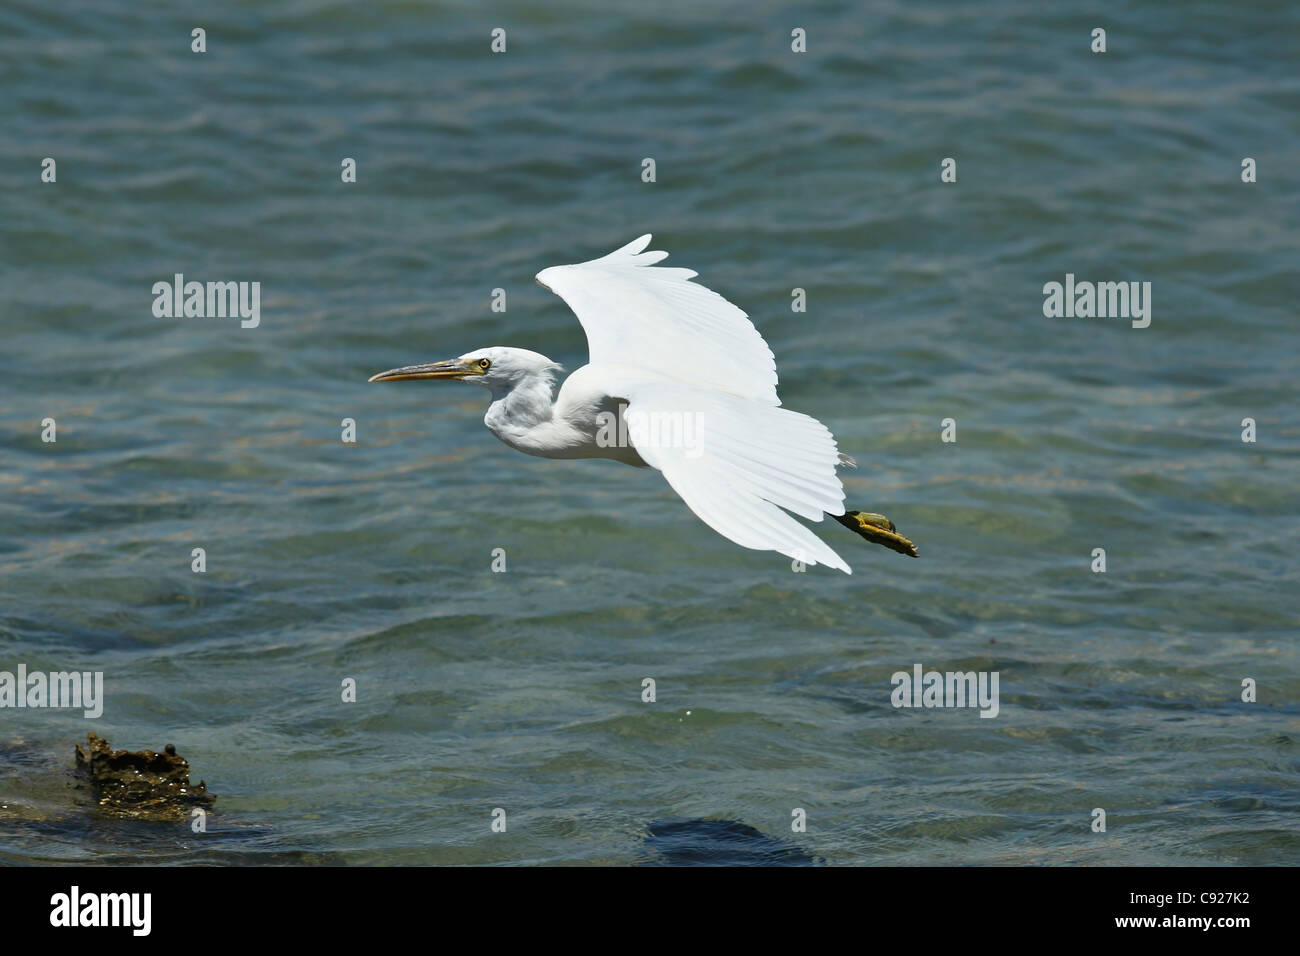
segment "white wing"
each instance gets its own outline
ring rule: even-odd
[[[781,509],[786,509],[812,521],[822,521],[823,513],[843,514],[844,491],[835,470],[839,459],[836,442],[827,428],[811,417],[754,400],[671,382],[642,381],[615,386],[628,401],[626,416],[632,441],[644,461],[658,469],[696,515],[725,537],[746,548],[775,551],[811,565],[820,563],[852,574],[850,567],[823,541]]]
[[[537,281],[560,296],[575,313],[587,335],[591,365],[612,363],[649,368],[659,375],[711,387],[773,405],[780,405],[776,392],[777,376],[772,352],[743,311],[713,291],[690,281],[698,273],[682,268],[654,267],[668,255],[661,251],[643,252],[652,237],[648,234],[601,258],[579,264],[550,267],[537,274]]]

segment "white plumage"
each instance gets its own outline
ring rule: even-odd
[[[653,238],[648,234],[605,256],[585,263],[547,268],[536,275],[537,281],[560,296],[573,310],[587,335],[590,364],[636,365],[660,371],[678,369],[689,373],[692,384],[708,386],[773,405],[780,405],[776,392],[777,375],[771,350],[743,311],[710,289],[691,281],[698,273],[688,269],[656,266],[669,255],[661,251],[642,252]]]
[[[773,550],[811,565],[820,563],[851,573],[851,569],[831,548],[782,509],[819,523],[824,513],[843,514],[844,491],[836,472],[839,457],[834,439],[826,427],[810,417],[763,402],[676,382],[638,383],[628,390],[629,413],[685,409],[699,412],[699,455],[690,454],[694,449],[655,445],[638,449],[646,463],[658,469],[695,514],[721,535],[749,549]]]
[[[484,423],[505,443],[525,453],[550,458],[605,458],[657,468],[693,512],[717,532],[745,548],[775,551],[810,565],[821,564],[852,573],[842,558],[789,513],[820,523],[824,514],[844,515],[844,492],[835,468],[845,462],[830,431],[816,419],[780,407],[773,354],[744,312],[718,294],[694,282],[692,270],[658,266],[668,253],[645,250],[652,236],[646,235],[597,260],[545,269],[536,275],[539,282],[562,297],[579,319],[588,339],[590,362],[570,375],[555,396],[552,383],[558,366],[539,353],[498,346],[469,352],[454,360],[400,368],[373,377],[372,382],[417,378],[453,378],[489,387],[493,397]]]

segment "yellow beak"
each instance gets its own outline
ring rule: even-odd
[[[368,381],[377,382],[423,379],[460,379],[467,375],[484,374],[475,366],[457,359],[396,368],[373,375]]]

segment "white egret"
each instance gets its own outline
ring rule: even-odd
[[[866,538],[914,558],[917,549],[883,515],[844,510],[844,492],[835,468],[854,462],[839,453],[831,432],[814,418],[780,407],[773,353],[743,311],[713,291],[691,281],[698,274],[688,269],[656,266],[668,253],[645,250],[652,236],[645,235],[597,260],[545,269],[535,278],[569,304],[586,332],[590,361],[565,379],[556,397],[553,384],[560,366],[538,352],[493,346],[468,352],[455,359],[392,369],[371,377],[372,382],[420,379],[453,379],[484,386],[492,393],[484,424],[505,444],[526,454],[553,459],[603,458],[658,469],[694,513],[721,535],[746,548],[775,551],[809,565],[822,564],[852,573],[841,557],[788,512],[819,523],[825,513]]]

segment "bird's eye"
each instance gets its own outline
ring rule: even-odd
[[[479,360],[478,364],[481,369],[485,370],[489,369],[491,365],[491,361],[487,358],[483,358]]]

